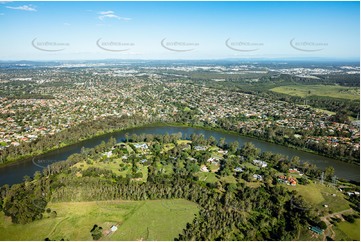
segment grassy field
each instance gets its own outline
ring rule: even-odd
[[[222,176],[220,180],[226,183],[237,183],[237,181],[235,177],[231,175],[232,176],[227,176],[223,177]]]
[[[110,229],[112,225],[118,224],[118,230],[112,234],[102,236],[104,240],[173,240],[182,230],[186,226],[187,222],[191,222],[198,211],[197,204],[181,199],[173,200],[126,201],[79,202],[59,203],[51,203],[47,205],[58,214],[56,218],[48,218],[47,215],[41,220],[24,225],[12,224],[9,218],[0,213],[0,240],[43,240],[46,238],[53,240],[59,240],[63,238],[67,240],[92,240],[90,232],[94,224],[103,227],[103,233]]]
[[[349,240],[347,239],[353,240],[360,241],[360,219],[355,220],[355,223],[350,223],[346,221],[341,222],[337,224],[337,228],[347,235],[348,238],[343,238]]]
[[[327,209],[333,212],[337,212],[349,209],[349,202],[345,198],[343,194],[333,187],[328,187],[325,185],[312,183],[305,186],[303,185],[291,186],[283,185],[291,190],[296,190],[305,200],[307,202],[319,209],[324,210],[323,205],[328,205]],[[336,196],[331,195],[336,193]]]
[[[305,97],[310,96],[323,96],[327,97],[347,99],[354,100],[360,100],[360,88],[325,85],[291,85],[289,86],[283,86],[277,87],[270,89],[271,91],[288,95],[295,96]]]
[[[211,172],[198,172],[197,175],[198,176],[200,181],[203,181],[213,183],[217,182],[220,179],[218,179],[216,174]]]

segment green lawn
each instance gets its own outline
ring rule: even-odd
[[[356,240],[359,241],[360,239],[360,219],[358,219],[354,221],[356,222],[354,223],[350,223],[346,221],[341,222],[337,224],[338,229],[340,230],[348,236],[350,238],[343,238],[346,239]]]
[[[47,204],[51,209],[57,211],[58,216],[55,218],[47,218],[24,225],[12,224],[9,218],[0,213],[0,240],[43,240],[48,237],[52,240],[59,240],[63,238],[67,240],[92,240],[90,232],[94,224],[103,227],[103,232],[110,229],[112,225],[118,224],[118,230],[112,234],[103,237],[102,240],[173,240],[182,230],[186,226],[187,222],[191,222],[198,211],[197,204],[183,199],[178,199],[174,200],[159,200],[137,201],[114,201],[53,203]]]
[[[164,200],[160,201],[150,201],[134,212],[133,216],[128,219],[119,229],[119,232],[113,234],[109,239],[114,240],[173,240],[185,227],[187,223],[192,221],[194,217],[194,214],[198,212],[198,209],[196,204],[186,200]]]
[[[329,115],[334,115],[337,113],[335,112],[329,111],[324,109],[316,108],[314,108],[316,111],[325,113]]]
[[[349,209],[349,202],[345,198],[344,194],[343,194],[333,187],[328,187],[325,185],[311,183],[305,186],[303,185],[291,186],[283,185],[291,190],[296,190],[307,202],[320,209],[324,210],[323,205],[328,205],[327,209],[333,212],[337,212]],[[332,194],[336,194],[336,196],[332,196]]]
[[[246,185],[251,188],[259,188],[262,184],[262,182],[258,181],[255,181],[251,182],[246,182]]]
[[[235,177],[231,175],[229,176],[221,177],[220,180],[226,183],[237,183],[237,181]]]
[[[247,168],[250,168],[255,170],[259,170],[261,168],[257,166],[256,166],[251,163],[247,162],[243,163],[242,162],[242,166],[243,166]]]
[[[90,167],[99,168],[107,170],[110,170],[115,173],[113,174],[120,175],[124,175],[124,172],[120,171],[119,172],[120,166],[118,166],[122,163],[123,163],[121,159],[120,158],[116,159],[112,160],[114,161],[96,161],[92,160],[92,164],[88,164],[84,161],[76,163],[73,167],[82,168],[80,169],[85,170],[89,168]]]
[[[271,91],[289,95],[294,96],[306,97],[309,96],[323,96],[327,97],[347,99],[354,100],[360,100],[360,89],[356,87],[347,87],[327,85],[290,85],[288,86],[283,86],[277,87],[270,89]]]
[[[184,144],[188,144],[193,143],[189,140],[177,140],[177,144],[179,145]]]
[[[166,143],[168,144],[164,144],[162,150],[162,152],[167,152],[175,147],[176,146],[172,143]]]
[[[209,183],[214,183],[218,181],[217,175],[215,173],[209,172],[198,172],[197,175],[198,176],[200,181],[211,182]]]
[[[214,172],[218,171],[220,169],[220,165],[218,164],[219,165],[214,164],[210,164],[211,171]]]
[[[148,177],[148,168],[147,166],[139,165],[139,168],[140,170],[143,174],[143,176],[141,180],[144,182],[146,182]]]
[[[164,166],[163,165],[164,173],[170,175],[174,173],[173,169],[173,165],[172,164],[168,164]]]

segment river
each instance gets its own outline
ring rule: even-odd
[[[263,151],[268,151],[285,155],[289,157],[298,156],[302,162],[306,161],[317,166],[319,168],[324,169],[329,166],[333,166],[337,177],[356,181],[360,182],[360,168],[358,165],[346,163],[341,161],[322,156],[301,151],[248,137],[241,136],[236,134],[232,134],[219,131],[212,131],[199,128],[184,127],[164,126],[159,127],[143,127],[130,129],[100,136],[66,147],[38,156],[33,159],[25,159],[5,167],[0,168],[0,186],[7,184],[11,185],[17,183],[22,182],[24,175],[33,176],[34,172],[43,169],[42,167],[57,161],[65,160],[72,154],[80,152],[82,147],[91,148],[99,144],[103,141],[107,141],[110,137],[114,137],[118,142],[123,141],[126,133],[130,134],[164,134],[169,133],[169,134],[181,132],[183,134],[183,138],[189,138],[191,134],[202,134],[207,138],[211,136],[215,137],[218,140],[223,137],[225,138],[226,142],[238,141],[241,147],[246,142],[251,142]]]

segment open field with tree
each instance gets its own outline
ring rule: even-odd
[[[360,239],[360,219],[356,219],[354,223],[350,223],[346,221],[340,222],[341,223],[337,224],[337,228],[333,227],[335,231],[342,231],[341,235],[343,233],[347,236],[346,238],[350,240],[354,240],[359,241]]]
[[[0,215],[0,240],[43,240],[46,238],[53,240],[93,240],[90,231],[95,224],[103,228],[103,240],[173,240],[185,227],[187,222],[191,222],[198,211],[197,204],[183,199],[176,199],[174,200],[130,201],[113,201],[77,202],[49,203],[47,207],[56,212],[57,216],[55,217],[45,212],[44,219],[24,225],[12,224],[10,219],[6,218],[2,212]],[[112,233],[108,234],[112,225],[118,225],[118,230]]]
[[[357,87],[348,87],[328,85],[291,85],[287,86],[282,86],[269,89],[274,92],[295,96],[303,97],[314,96],[318,96],[335,98],[355,100],[360,100],[360,89]]]
[[[334,187],[312,182],[312,183],[306,185],[288,186],[287,185],[288,189],[297,191],[305,200],[307,202],[313,207],[317,208],[322,211],[330,211],[334,213],[345,210],[350,209],[349,202],[345,199],[345,195]],[[323,206],[327,204],[327,207]]]

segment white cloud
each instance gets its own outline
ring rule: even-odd
[[[105,15],[110,14],[114,14],[114,11],[103,11],[98,14]]]
[[[37,11],[33,6],[29,5],[25,5],[16,7],[6,6],[6,8],[16,10],[31,11]]]
[[[122,17],[117,15],[116,15],[114,11],[102,11],[97,14],[99,14],[98,18],[101,20],[104,20],[106,18],[112,18],[120,20],[127,21],[131,20],[131,18]]]

